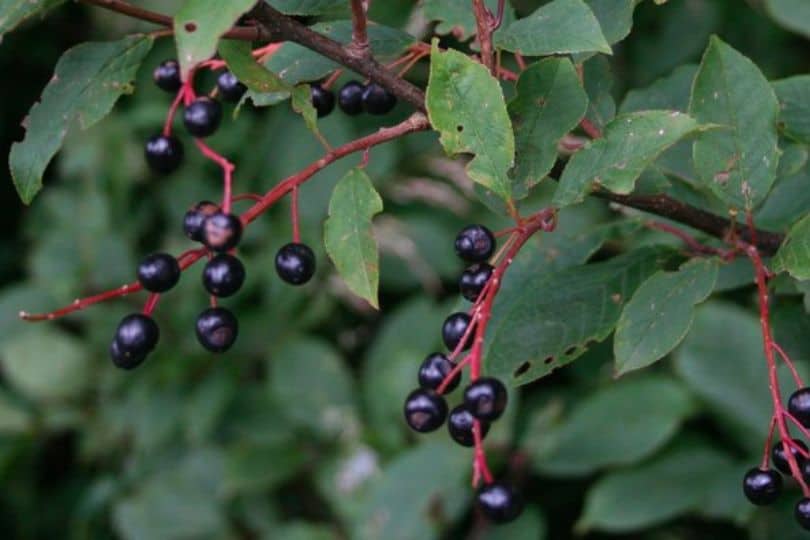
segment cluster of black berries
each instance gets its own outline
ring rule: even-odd
[[[470,384],[464,389],[462,402],[449,412],[445,398],[436,391],[457,365],[444,354],[436,352],[427,356],[418,370],[419,388],[411,392],[405,400],[404,412],[407,423],[414,430],[421,433],[431,432],[437,429],[446,421],[450,437],[461,446],[470,447],[475,445],[474,422],[479,421],[481,440],[487,435],[491,423],[499,418],[505,410],[507,402],[507,389],[500,380],[490,377],[481,377]],[[493,267],[486,262],[493,254],[496,244],[494,236],[487,228],[480,225],[472,225],[463,229],[456,238],[455,247],[457,253],[463,260],[474,263],[464,271],[460,279],[459,287],[463,296],[470,301],[476,301],[493,273]],[[523,501],[510,485],[500,482],[493,482],[482,486],[476,496],[477,504],[490,519],[497,523],[506,523],[518,517],[522,511]],[[442,328],[443,341],[449,350],[454,351],[466,333],[471,321],[468,313],[458,312],[450,315],[445,321]],[[443,388],[443,393],[451,392],[459,386],[461,373],[457,371]],[[471,347],[473,340],[469,336],[463,346],[464,351]]]
[[[788,476],[792,475],[788,458],[781,440],[773,446],[771,453],[771,460],[776,470],[772,469],[752,468],[744,475],[743,486],[744,493],[750,502],[756,505],[768,505],[776,501],[782,492],[783,482],[780,472]],[[788,401],[788,411],[804,428],[810,428],[810,387],[806,387],[793,392]],[[789,450],[796,462],[800,472],[805,482],[810,482],[810,459],[804,456],[808,451],[807,445],[802,441],[792,438],[788,443]],[[810,531],[810,498],[805,497],[797,502],[794,511],[795,518],[802,528]]]
[[[384,115],[391,111],[397,103],[396,97],[383,87],[373,82],[365,85],[353,80],[346,83],[338,93],[337,101],[338,105],[343,112],[351,116],[356,116],[363,112],[374,115]],[[316,110],[318,117],[325,117],[334,110],[335,102],[335,94],[330,90],[324,88],[318,84],[311,84],[311,95],[312,103]]]

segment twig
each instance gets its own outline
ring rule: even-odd
[[[351,0],[352,18],[352,41],[346,48],[348,53],[362,59],[370,58],[370,50],[367,29],[367,18],[366,9],[364,5],[364,0]]]
[[[477,36],[481,51],[481,61],[491,73],[496,74],[494,60],[492,39],[493,27],[493,19],[483,0],[472,0],[473,10],[475,16],[477,29]]]

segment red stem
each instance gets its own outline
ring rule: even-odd
[[[773,415],[770,422],[769,430],[768,434],[766,438],[764,450],[763,455],[760,466],[760,469],[765,470],[769,468],[771,448],[776,419]]]
[[[485,484],[489,484],[493,482],[493,476],[488,466],[485,453],[482,442],[481,429],[480,421],[474,420],[473,428],[474,444],[474,463],[473,486],[476,487],[479,480],[479,475],[483,477]]]
[[[295,185],[292,189],[291,196],[291,212],[293,235],[293,243],[300,243],[300,234],[299,211],[299,186]]]
[[[152,314],[160,298],[160,294],[156,293],[151,293],[148,298],[142,310],[143,314],[148,316]]]
[[[602,133],[600,129],[587,118],[583,118],[580,122],[580,126],[585,133],[593,139],[597,139],[602,137]]]
[[[174,118],[181,102],[183,102],[187,86],[183,85],[175,97],[168,111],[167,117],[163,129],[163,135],[167,137],[171,135]]]

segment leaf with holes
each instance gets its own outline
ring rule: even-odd
[[[261,93],[272,92],[290,92],[293,88],[283,81],[275,74],[256,61],[251,53],[252,49],[250,43],[233,40],[222,40],[218,46],[218,51],[230,70],[239,80],[252,91]]]
[[[702,133],[693,146],[695,167],[703,182],[731,208],[748,209],[758,206],[766,197],[775,179],[780,152],[777,146],[777,120],[779,105],[773,89],[755,64],[718,38],[713,36],[704,55],[694,82],[689,111],[700,123],[715,124],[726,127]]]
[[[329,216],[324,225],[324,239],[326,250],[349,289],[369,302],[374,308],[378,308],[379,255],[376,240],[373,234],[371,219],[383,209],[382,200],[364,171],[360,169],[353,169],[342,178],[335,187],[329,203]]]
[[[0,5],[0,39],[6,33],[14,29],[19,25],[34,17],[44,18],[48,11],[63,3],[66,0],[5,0]]]
[[[455,50],[439,51],[438,40],[434,40],[431,55],[430,76],[426,96],[426,105],[433,129],[440,133],[440,141],[446,153],[452,156],[463,153],[470,153],[476,156],[467,164],[467,173],[472,179],[508,202],[511,198],[511,181],[507,174],[513,164],[515,151],[515,140],[500,84],[483,65]]]
[[[778,272],[786,271],[795,278],[801,280],[810,280],[810,214],[807,214],[791,228],[773,260],[773,270]]]
[[[676,272],[658,272],[641,285],[624,308],[617,325],[614,340],[615,374],[619,375],[648,366],[666,355],[683,340],[692,323],[694,306],[704,301],[713,290],[718,274],[718,262],[713,259],[696,258],[686,263]]]
[[[142,61],[151,49],[154,40],[147,36],[132,36],[113,42],[90,42],[79,45],[64,53],[57,64],[54,75],[44,90],[39,102],[33,105],[25,122],[26,132],[25,139],[12,145],[9,160],[11,175],[20,198],[28,205],[42,187],[42,176],[49,162],[60,148],[67,133],[77,120],[81,129],[86,129],[99,121],[108,114],[119,97],[133,91],[132,81]]]
[[[800,75],[776,81],[772,83],[780,104],[779,126],[785,135],[804,144],[810,144],[810,102],[807,98],[810,93],[810,75]]]

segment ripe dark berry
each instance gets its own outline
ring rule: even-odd
[[[232,295],[240,289],[245,279],[245,270],[241,261],[237,258],[229,254],[223,253],[217,255],[208,262],[205,267],[202,276],[203,284],[206,290],[211,294],[220,297],[227,297]]]
[[[779,441],[773,445],[771,452],[771,457],[773,464],[778,470],[784,474],[790,475],[791,472],[788,460],[781,441]],[[800,448],[806,452],[808,448],[806,444],[800,440],[796,439],[791,439],[794,444],[790,447],[790,451],[796,460],[800,468],[806,460],[796,447]]]
[[[124,317],[118,325],[110,351],[113,362],[118,366],[127,369],[131,369],[141,363],[147,354],[153,350],[159,339],[159,328],[153,319],[147,315],[136,313]]]
[[[306,244],[300,243],[289,243],[278,250],[275,259],[275,264],[276,270],[280,278],[286,282],[293,285],[301,285],[307,283],[315,273],[316,267],[316,261],[314,253]]]
[[[230,71],[225,71],[217,78],[217,86],[222,97],[226,101],[233,103],[238,103],[246,92],[247,91],[247,87],[239,81],[235,75]]]
[[[353,80],[346,83],[339,92],[338,97],[338,104],[342,111],[350,116],[354,116],[363,112],[363,94],[366,87],[357,81]]]
[[[222,108],[219,102],[208,97],[203,96],[197,98],[185,108],[183,117],[185,126],[188,132],[193,136],[199,138],[207,137],[213,134],[219,126],[222,118]]]
[[[743,479],[743,490],[745,495],[752,504],[759,505],[767,505],[775,502],[782,490],[782,478],[779,473],[771,469],[765,470],[757,468],[751,468],[745,475]]]
[[[480,420],[491,421],[498,419],[506,408],[507,400],[507,391],[504,385],[497,379],[490,377],[483,377],[470,384],[464,391],[464,404],[474,417]]]
[[[176,285],[179,280],[181,272],[179,265],[176,258],[169,254],[163,253],[156,253],[148,256],[142,260],[138,267],[137,274],[138,280],[145,290],[152,292],[159,293],[166,292]]]
[[[317,84],[311,84],[311,101],[316,111],[319,118],[324,117],[331,113],[335,105],[335,97],[332,91],[324,88]]]
[[[384,115],[391,111],[395,106],[397,102],[397,98],[391,93],[383,87],[373,82],[367,85],[362,94],[362,99],[365,110],[370,114],[375,115]]]
[[[482,291],[492,275],[494,268],[490,265],[486,263],[476,263],[464,270],[459,280],[459,288],[463,297],[472,302],[476,301]]]
[[[788,410],[792,416],[798,420],[805,428],[810,427],[810,387],[806,387],[797,390],[791,395],[788,401]]]
[[[221,252],[229,251],[237,246],[241,238],[243,228],[240,218],[233,214],[228,214],[218,211],[205,219],[202,232],[202,241],[205,246],[214,251]]]
[[[806,530],[810,530],[810,498],[802,498],[796,505],[794,511],[794,515],[799,525]]]
[[[220,210],[219,206],[212,202],[208,201],[200,201],[185,213],[183,225],[184,231],[187,237],[195,241],[199,242],[203,241],[204,224],[206,219],[216,213]]]
[[[232,346],[238,335],[238,321],[231,311],[222,307],[205,309],[198,317],[196,323],[196,333],[198,340],[203,347],[212,352],[224,352]]]
[[[460,312],[456,312],[447,317],[443,323],[442,332],[443,341],[450,351],[454,351],[461,340],[463,338],[471,319],[467,313]],[[472,346],[474,329],[467,338],[462,350],[467,350]]]
[[[171,135],[167,136],[160,134],[150,137],[147,141],[145,147],[145,157],[148,165],[153,171],[163,174],[168,174],[176,170],[182,162],[184,154],[183,146],[179,139]]]
[[[121,348],[117,340],[113,338],[109,350],[110,356],[114,365],[119,368],[127,370],[133,369],[143,363],[147,355],[146,353],[136,355],[132,353],[126,353]]]
[[[182,84],[179,63],[175,60],[166,60],[157,66],[153,72],[153,79],[156,85],[163,90],[170,93],[174,93],[178,91]]]
[[[452,439],[459,444],[466,447],[470,447],[474,446],[474,440],[473,427],[475,419],[467,408],[462,404],[455,407],[449,414],[447,423],[449,432]],[[485,437],[489,430],[490,426],[489,422],[484,421],[480,421],[481,431],[481,440]]]
[[[509,485],[503,483],[495,482],[481,487],[478,491],[476,498],[478,506],[489,519],[496,523],[506,523],[514,520],[521,514],[524,506],[522,499]]]
[[[455,249],[458,256],[463,259],[470,262],[484,262],[492,256],[496,245],[495,237],[489,229],[481,225],[469,225],[460,231],[455,241]]]
[[[455,366],[444,354],[438,353],[433,353],[426,357],[419,369],[418,376],[418,380],[421,387],[433,390],[436,390],[441,384],[447,375],[452,371]],[[461,379],[460,371],[450,381],[445,389],[445,393],[451,392],[457,387]]]
[[[433,431],[439,428],[444,422],[447,416],[447,406],[445,400],[440,396],[431,390],[418,389],[411,392],[406,399],[404,407],[404,412],[405,418],[409,426],[414,430],[418,432],[425,433]]]

